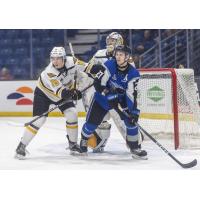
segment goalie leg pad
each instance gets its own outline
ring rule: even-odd
[[[96,132],[95,131],[93,135],[92,133],[92,136],[88,139],[87,146],[93,149],[93,152],[102,152],[104,147],[105,147],[105,145],[107,141],[107,139],[103,138],[103,139],[98,136]]]
[[[97,134],[100,138],[104,139],[108,139],[110,137],[111,123],[110,125],[107,121],[103,121],[98,127],[96,131]]]
[[[92,148],[94,152],[99,152],[103,151],[103,149],[105,146],[109,137],[110,137],[110,134],[111,124],[110,124],[106,121],[105,121],[101,123],[96,130],[93,135],[89,140],[88,146]]]
[[[124,139],[125,141],[126,139],[126,127],[123,120],[121,119],[119,115],[115,110],[113,110],[109,111],[109,112],[118,130]]]
[[[99,137],[95,134],[92,134],[90,138],[88,139],[87,146],[93,149],[97,147],[98,142],[97,141]]]

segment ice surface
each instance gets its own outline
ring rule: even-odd
[[[23,118],[19,117],[11,118],[0,117],[0,169],[15,170],[22,170],[27,169],[40,170],[47,169],[51,170],[62,169],[94,169],[103,170],[101,169],[112,170],[126,169],[133,170],[175,170],[173,169],[181,170],[182,168],[168,156],[156,145],[151,141],[144,141],[143,145],[143,149],[147,150],[148,154],[148,160],[133,160],[125,144],[125,142],[112,121],[111,136],[106,147],[106,153],[97,153],[95,154],[90,150],[87,157],[81,156],[71,156],[68,149],[66,149],[68,146],[66,138],[65,125],[65,118],[54,118],[50,117],[27,148],[30,153],[26,160],[18,160],[14,158],[16,148],[23,134],[23,123],[30,121],[32,118]],[[190,162],[195,158],[199,161],[200,159],[200,150],[174,150],[172,143],[165,140],[159,140],[159,142],[179,160],[184,163]],[[79,140],[80,138],[80,133],[82,125],[86,118],[79,118]],[[200,166],[198,162],[196,167],[192,168],[192,170],[199,170]]]

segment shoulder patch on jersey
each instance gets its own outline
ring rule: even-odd
[[[99,58],[109,58],[106,56],[97,56],[93,57],[98,59]]]
[[[51,78],[57,76],[55,74],[51,73],[47,73],[47,75]]]
[[[77,60],[76,64],[79,65],[83,65],[84,67],[85,63],[86,62],[79,60]]]
[[[53,87],[56,87],[60,84],[58,80],[54,79],[50,80],[50,81]]]

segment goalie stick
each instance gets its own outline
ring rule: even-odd
[[[59,104],[49,110],[45,112],[39,116],[38,116],[29,122],[25,123],[24,126],[27,126],[31,124],[39,119],[44,116],[56,109],[63,105],[67,102],[68,102],[69,99],[67,99],[65,100]],[[81,93],[85,92],[86,90],[93,86],[93,84],[90,85],[81,91]]]
[[[157,145],[170,157],[183,168],[191,168],[197,165],[197,159],[195,159],[192,161],[188,163],[183,163],[181,162],[176,158],[164,147],[151,135],[144,129],[138,124],[140,123],[135,123],[139,128],[141,132],[147,136],[149,138]],[[130,119],[131,118],[130,114],[125,111],[120,105],[119,103],[118,106],[118,107],[121,112],[128,118]]]

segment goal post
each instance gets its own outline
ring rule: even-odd
[[[194,73],[192,69],[184,69],[162,68],[150,68],[148,69],[139,69],[141,77],[138,86],[138,106],[141,111],[140,120],[141,125],[151,133],[155,135],[158,135],[162,138],[171,138],[174,143],[175,149],[180,148],[200,148],[200,143],[196,138],[200,138],[200,110],[199,106],[196,92],[196,88],[194,80]]]

